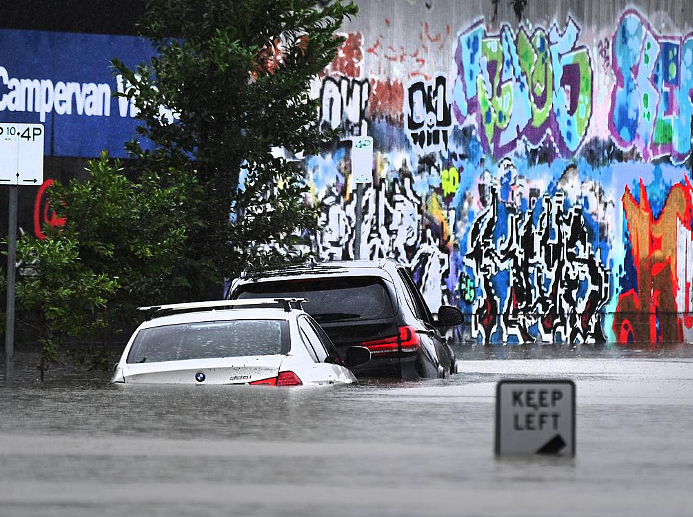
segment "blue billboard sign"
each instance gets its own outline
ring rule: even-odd
[[[140,37],[0,29],[0,122],[43,123],[45,130],[45,156],[96,157],[105,149],[114,157],[127,157],[123,144],[134,137],[137,124],[135,107],[127,99],[113,97],[114,92],[123,92],[128,86],[122,77],[116,76],[110,60],[117,57],[133,70],[139,63],[148,61],[154,53],[150,42]]]

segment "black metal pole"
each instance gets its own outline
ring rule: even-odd
[[[9,200],[8,250],[7,259],[7,297],[6,320],[5,361],[5,385],[9,385],[13,383],[14,379],[14,332],[15,310],[15,284],[16,262],[16,242],[17,220],[17,205],[18,185],[9,185]]]
[[[355,228],[354,251],[354,260],[360,260],[361,236],[363,216],[362,210],[364,191],[364,183],[358,183],[356,193],[355,222],[356,230]]]

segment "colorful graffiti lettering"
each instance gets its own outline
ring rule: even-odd
[[[609,125],[614,141],[623,149],[637,148],[645,161],[664,156],[670,156],[675,163],[682,163],[691,152],[691,118],[693,114],[693,34],[684,38],[671,36],[658,36],[646,20],[637,11],[629,10],[622,16],[613,38],[613,68],[616,80],[612,93],[612,100],[609,115]]]
[[[542,145],[548,140],[552,141],[561,156],[565,156],[577,151],[586,134],[592,111],[592,71],[588,48],[577,45],[580,30],[573,19],[569,18],[565,29],[561,34],[555,25],[547,32],[538,27],[530,37],[521,27],[515,37],[511,28],[505,25],[497,36],[488,35],[481,20],[459,36],[455,57],[458,74],[453,89],[453,110],[460,125],[469,116],[475,117],[483,146],[497,158],[513,151],[523,137],[533,148]]]
[[[460,273],[459,278],[459,291],[462,301],[469,303],[473,302],[475,297],[475,291],[474,282],[471,277],[464,273]]]
[[[452,166],[451,168],[443,170],[441,173],[441,180],[443,191],[444,196],[452,195],[456,193],[459,185],[459,179],[460,175],[458,169]]]
[[[446,76],[438,75],[435,80],[429,81],[415,80],[408,85],[405,111],[407,115],[407,135],[413,147],[424,154],[438,151],[447,152],[449,133],[452,127],[451,109],[450,104],[447,100],[446,87]]]
[[[691,319],[691,266],[693,235],[693,188],[687,178],[684,184],[675,185],[670,189],[663,209],[658,218],[654,216],[645,186],[640,182],[639,203],[627,188],[622,200],[630,238],[630,254],[638,281],[631,279],[632,287],[626,289],[619,296],[613,328],[619,343],[642,342],[656,343],[681,342],[684,338],[684,328],[689,329],[693,326]]]
[[[473,270],[477,291],[481,293],[474,303],[471,333],[485,343],[496,341],[534,342],[535,338],[545,342],[604,342],[600,311],[609,298],[609,274],[593,251],[581,206],[577,204],[565,211],[565,195],[559,191],[553,196],[544,196],[543,201],[536,204],[537,218],[532,210],[522,212],[514,202],[499,200],[499,186],[493,182],[489,186],[489,204],[474,221],[471,228],[465,263]]]
[[[367,136],[368,128],[366,117],[370,86],[367,80],[348,79],[344,77],[340,78],[324,77],[320,95],[321,100],[320,107],[320,125],[331,129],[342,128],[345,136]]]

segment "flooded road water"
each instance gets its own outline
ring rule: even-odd
[[[102,376],[74,376],[40,385],[32,381],[33,372],[18,372],[16,387],[0,389],[0,516],[177,516],[232,515],[236,516],[415,515],[509,515],[680,516],[693,515],[691,492],[693,473],[693,351],[686,347],[668,351],[629,353],[614,351],[556,353],[551,347],[460,348],[460,373],[444,380],[413,383],[369,382],[351,387],[308,388],[236,387],[115,387]],[[573,378],[577,387],[577,454],[575,458],[498,459],[493,455],[495,386],[500,378]]]

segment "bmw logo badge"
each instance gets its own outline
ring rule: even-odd
[[[206,378],[204,373],[201,372],[197,372],[195,376],[196,381],[201,382],[203,382],[205,379]]]

